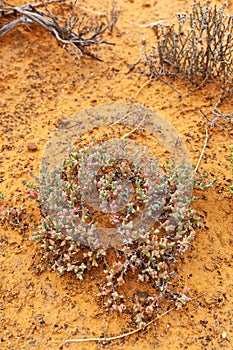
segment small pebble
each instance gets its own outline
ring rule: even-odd
[[[209,264],[205,264],[204,266],[207,271],[212,271],[210,272],[214,271],[214,267],[213,266]]]
[[[27,145],[28,152],[29,151],[36,151],[38,148],[36,144],[32,142],[29,142]]]
[[[226,332],[222,332],[222,333],[221,335],[223,339],[226,339],[227,335]]]

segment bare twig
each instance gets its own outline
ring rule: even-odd
[[[1,1],[0,4],[0,14],[5,16],[14,15],[15,13],[15,6],[12,5],[5,1]],[[27,10],[30,10],[35,9],[39,7],[44,6],[44,1],[40,1],[42,2],[34,2],[26,4],[20,6],[20,8]],[[46,3],[47,5],[55,3],[64,3],[68,0],[48,0]],[[2,7],[1,5],[3,4],[9,7]]]
[[[123,139],[129,136],[133,133],[140,128],[140,127],[144,122],[147,116],[146,113],[138,125],[133,129],[129,132],[125,134],[120,138]]]
[[[143,90],[144,87],[150,84],[152,80],[150,79],[146,81],[138,90],[135,95],[137,97],[139,93]]]
[[[135,109],[137,110],[130,111],[123,115],[121,118],[109,125],[109,127],[111,127],[117,124],[119,124],[123,121],[128,117],[133,114],[138,112],[139,111],[141,110],[139,109]],[[143,120],[144,122],[144,117]],[[138,129],[138,126],[137,127]]]
[[[175,307],[173,307],[171,308],[163,313],[164,314],[159,315],[144,325],[144,327],[133,330],[126,333],[111,337],[86,338],[74,339],[69,339],[65,341],[66,343],[73,342],[81,342],[100,341],[109,341],[121,339],[132,335],[136,333],[140,332],[144,330],[153,323],[159,319],[163,317],[168,314],[175,309],[177,308]],[[204,295],[204,293],[203,293],[196,297],[197,298],[192,299],[193,301],[198,299]]]
[[[79,342],[98,341],[110,341],[119,339],[127,337],[131,335],[139,332],[146,329],[147,327],[157,320],[161,318],[176,308],[174,307],[161,314],[146,324],[143,329],[141,329],[139,328],[129,332],[116,336],[104,338],[87,338],[73,339],[69,339],[65,341],[66,343],[71,342]]]
[[[205,127],[206,135],[203,147],[199,158],[195,168],[194,171],[194,173],[197,173],[199,166],[205,151],[205,147],[206,148],[209,136],[208,133],[208,128],[207,126]]]

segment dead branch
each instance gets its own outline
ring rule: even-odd
[[[21,6],[13,6],[3,1],[0,4],[0,16],[8,19],[8,23],[1,27],[0,28],[0,37],[4,35],[19,25],[27,25],[36,24],[50,31],[69,53],[77,58],[87,55],[92,57],[100,61],[103,61],[88,49],[88,47],[100,44],[112,44],[103,40],[103,34],[114,26],[117,20],[117,11],[114,9],[111,14],[110,22],[106,24],[85,17],[83,13],[76,14],[76,5],[77,1],[71,4],[72,9],[71,12],[66,19],[61,18],[54,16],[48,6],[53,3],[61,4],[66,2],[66,0],[51,0],[49,1],[35,2],[26,4]],[[12,20],[12,16],[17,18]],[[39,9],[43,7],[44,11]],[[3,3],[6,6],[2,6]]]

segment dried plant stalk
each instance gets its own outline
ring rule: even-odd
[[[102,39],[104,32],[113,27],[117,20],[117,12],[115,7],[112,8],[110,21],[105,24],[94,19],[89,19],[78,8],[78,15],[76,14],[77,10],[77,0],[69,4],[71,11],[67,18],[65,19],[54,16],[48,6],[50,4],[54,3],[61,4],[66,2],[66,0],[52,0],[48,1],[36,2],[26,4],[21,6],[14,6],[10,5],[4,1],[0,1],[0,16],[7,19],[9,22],[0,28],[0,37],[2,36],[19,25],[27,25],[34,24],[39,25],[45,28],[49,31],[53,33],[56,38],[70,54],[74,55],[77,58],[87,55],[101,61],[101,59],[88,49],[89,47],[104,43],[107,44],[111,44]]]
[[[216,6],[212,7],[208,1],[202,7],[200,3],[195,1],[190,14],[180,13],[176,14],[178,21],[178,29],[174,25],[167,25],[163,23],[157,23],[152,26],[155,36],[156,42],[148,55],[145,44],[142,51],[145,66],[149,69],[149,74],[151,78],[159,79],[165,82],[167,77],[182,77],[185,81],[190,92],[200,88],[209,81],[216,80],[220,82],[221,86],[221,91],[220,98],[222,99],[233,94],[233,16],[229,16],[223,13],[227,5],[225,4],[218,8]]]

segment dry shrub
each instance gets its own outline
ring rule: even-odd
[[[183,78],[190,92],[200,88],[210,81],[216,81],[220,83],[221,89],[219,97],[221,100],[232,95],[233,90],[233,17],[223,13],[228,5],[224,4],[218,8],[215,4],[213,8],[208,1],[202,6],[199,2],[195,1],[190,14],[181,13],[177,13],[178,27],[174,24],[170,25],[166,25],[161,21],[152,25],[155,36],[155,43],[148,54],[145,44],[143,47],[142,53],[146,69],[151,78],[158,79],[171,84],[171,79],[167,80],[167,78],[171,78],[175,79],[179,77]]]

